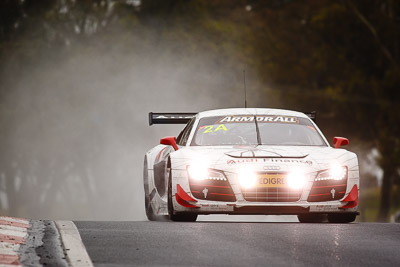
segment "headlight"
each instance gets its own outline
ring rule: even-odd
[[[345,166],[341,166],[341,165],[337,163],[333,163],[328,170],[325,170],[319,173],[316,178],[315,181],[334,180],[341,180],[346,178],[347,176],[347,167]]]
[[[225,181],[227,180],[225,176],[222,172],[215,170],[207,168],[209,167],[205,164],[199,163],[195,163],[188,166],[187,169],[189,176],[191,179],[200,181],[203,180],[209,179],[210,180],[218,180]]]
[[[208,176],[208,165],[204,162],[198,161],[200,162],[195,162],[188,166],[187,168],[189,176],[193,179],[198,180],[203,180],[207,178]]]
[[[297,190],[298,189],[302,189],[304,186],[306,181],[306,177],[303,170],[299,169],[295,169],[291,171],[290,171],[287,176],[287,183],[289,188]]]
[[[255,186],[257,181],[257,176],[256,174],[251,168],[247,167],[243,167],[243,168],[239,170],[238,178],[239,180],[240,185],[244,188],[247,189]]]

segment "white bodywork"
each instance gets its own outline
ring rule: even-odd
[[[186,146],[180,146],[176,152],[171,146],[158,145],[146,153],[147,168],[143,171],[147,174],[151,205],[156,215],[168,215],[167,194],[168,172],[172,173],[172,196],[176,194],[178,185],[190,196],[196,200],[196,208],[189,208],[181,205],[172,197],[172,203],[174,212],[205,214],[219,213],[236,214],[283,214],[316,213],[357,212],[357,206],[346,209],[340,209],[346,204],[342,200],[346,198],[355,185],[359,189],[359,169],[357,157],[354,153],[341,149],[332,148],[316,125],[305,114],[293,111],[274,109],[227,109],[208,111],[198,113]],[[190,146],[196,128],[201,118],[215,116],[227,116],[230,115],[269,115],[290,116],[309,119],[325,142],[327,146],[270,146],[264,145],[251,148],[234,146]],[[256,172],[267,173],[271,171],[286,173],[294,169],[300,168],[304,171],[306,180],[299,199],[293,202],[266,202],[248,201],[244,198],[242,188],[238,179],[238,173],[243,166],[250,167]],[[187,167],[194,162],[206,161],[209,168],[223,171],[233,191],[236,201],[225,202],[221,201],[212,201],[205,199],[196,199],[190,189],[188,172]],[[332,161],[348,168],[347,184],[344,196],[340,199],[320,202],[307,202],[309,195],[317,174],[322,171],[330,168]],[[155,184],[153,167],[162,157],[170,159],[170,169],[166,167],[164,183],[166,190],[160,193]],[[243,209],[247,207],[254,208],[249,210]],[[335,191],[331,191],[333,197]]]

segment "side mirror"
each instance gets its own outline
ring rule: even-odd
[[[179,149],[176,142],[176,137],[165,137],[160,140],[160,144],[166,145],[170,145],[175,149],[173,150],[177,150]]]
[[[347,145],[349,144],[349,140],[347,138],[341,137],[335,137],[334,136],[333,141],[335,148],[341,148],[339,147]]]

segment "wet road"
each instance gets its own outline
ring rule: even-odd
[[[75,222],[88,252],[95,266],[204,266],[323,266],[400,266],[400,224],[355,223],[349,224],[322,224],[227,222],[203,222],[189,223],[167,222]]]

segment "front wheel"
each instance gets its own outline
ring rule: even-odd
[[[151,194],[149,186],[148,167],[147,157],[146,156],[144,160],[143,177],[144,186],[145,202],[145,209],[146,215],[149,221],[162,221],[166,220],[166,216],[162,215],[157,215],[153,209],[152,205],[151,204]]]
[[[348,214],[344,213],[340,213],[334,214],[336,213],[330,213],[332,214],[328,214],[328,221],[331,223],[347,223],[354,222],[356,218],[357,214],[350,213]]]
[[[174,208],[173,210],[172,193],[172,172],[170,169],[169,173],[168,184],[168,209],[169,219],[173,221],[188,222],[194,222],[196,221],[198,216],[197,214],[189,213],[175,213]]]

